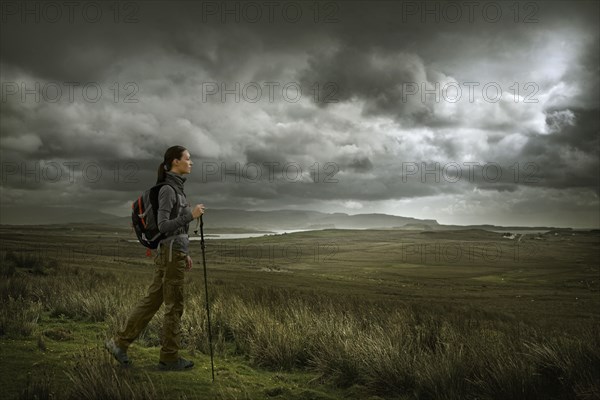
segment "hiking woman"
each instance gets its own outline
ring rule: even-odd
[[[105,343],[106,347],[121,364],[126,365],[130,363],[127,353],[128,347],[140,334],[164,302],[165,308],[162,332],[162,346],[160,351],[159,368],[165,370],[185,370],[193,367],[194,363],[179,356],[181,330],[180,324],[184,303],[184,272],[192,269],[192,260],[189,254],[189,240],[188,235],[189,223],[204,214],[204,204],[198,204],[192,208],[188,205],[184,191],[185,175],[191,173],[192,163],[189,151],[180,145],[168,148],[158,169],[157,183],[166,182],[159,190],[158,229],[166,236],[160,243],[155,261],[156,267],[153,280],[146,295],[136,306],[128,318],[125,328],[117,333],[115,337]],[[177,203],[179,207],[174,218],[170,219],[172,212]]]

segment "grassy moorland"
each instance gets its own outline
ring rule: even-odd
[[[156,368],[160,338],[161,310],[129,352],[135,366],[122,370],[102,349],[102,341],[120,327],[133,304],[143,296],[153,271],[152,261],[129,231],[106,226],[47,226],[32,227],[0,226],[1,255],[0,312],[0,384],[4,398],[117,399],[124,398],[255,399],[600,399],[600,234],[596,232],[558,232],[503,238],[501,234],[478,230],[431,232],[380,230],[325,230],[239,240],[207,240],[210,303],[215,353],[216,381],[210,380],[202,267],[198,241],[192,243],[195,267],[186,277],[186,308],[183,319],[184,353],[198,364],[193,371],[163,373]]]

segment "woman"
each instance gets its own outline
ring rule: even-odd
[[[193,362],[178,356],[180,345],[180,323],[183,312],[183,294],[184,272],[192,269],[192,260],[189,254],[189,240],[188,235],[189,223],[204,214],[204,204],[197,204],[192,210],[187,203],[184,191],[185,175],[190,173],[193,165],[188,150],[181,146],[172,146],[165,152],[164,159],[158,169],[157,183],[165,182],[170,185],[163,185],[159,192],[158,228],[167,237],[160,242],[158,254],[155,259],[156,268],[153,281],[146,296],[139,302],[129,317],[123,331],[118,332],[115,337],[106,342],[106,347],[123,366],[131,364],[127,355],[127,348],[139,335],[164,302],[165,308],[162,337],[162,347],[160,353],[159,368],[165,370],[185,370],[193,367]],[[179,199],[179,208],[174,219],[169,219],[173,208],[177,203],[177,195]]]

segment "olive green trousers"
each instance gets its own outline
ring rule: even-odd
[[[147,294],[136,306],[128,318],[125,328],[116,334],[115,341],[118,346],[125,350],[140,334],[164,302],[165,306],[164,318],[162,330],[162,345],[160,353],[160,361],[167,362],[177,361],[181,335],[180,324],[184,306],[183,302],[184,292],[183,288],[187,256],[182,252],[172,249],[172,261],[169,261],[169,245],[161,245],[159,254],[155,258],[155,271],[153,281],[148,290]]]

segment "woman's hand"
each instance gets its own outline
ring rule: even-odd
[[[196,219],[200,217],[204,212],[205,206],[202,204],[198,204],[193,208],[192,213],[192,215],[194,219]]]
[[[186,259],[186,271],[190,271],[192,269],[193,263],[192,258],[188,255]]]

